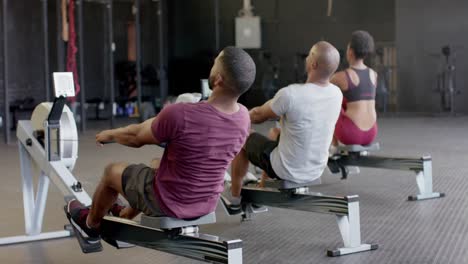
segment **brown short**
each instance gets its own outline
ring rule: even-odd
[[[160,208],[159,203],[154,192],[154,183],[156,170],[144,164],[134,164],[129,166],[123,171],[122,178],[122,188],[126,198],[132,208],[140,211],[146,215],[156,217],[165,215]]]

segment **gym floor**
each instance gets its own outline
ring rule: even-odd
[[[468,170],[468,117],[442,118],[428,118],[381,118],[379,122],[381,151],[375,154],[395,156],[420,156],[424,154],[432,154],[434,186],[435,191],[446,192],[446,198],[415,202],[406,201],[407,196],[417,193],[415,176],[412,172],[371,169],[362,169],[359,175],[351,175],[347,181],[341,181],[339,176],[325,172],[322,178],[324,184],[312,189],[326,194],[345,195],[356,194],[360,196],[362,242],[374,242],[379,244],[379,250],[334,258],[326,257],[325,250],[341,246],[342,242],[334,216],[271,208],[269,212],[256,216],[253,222],[240,223],[240,217],[228,217],[219,206],[217,210],[218,223],[201,227],[201,232],[233,239],[240,238],[244,243],[243,251],[244,263],[409,263],[468,263],[468,197],[466,193],[468,186],[467,174]],[[135,248],[118,251],[106,244],[103,253],[82,255],[75,237],[41,242],[0,247],[0,263],[28,263],[32,264],[51,263],[141,263],[199,263],[192,260],[142,248]],[[89,193],[93,192],[105,165],[112,161],[149,162],[152,158],[162,156],[162,148],[147,147],[138,150],[112,145],[98,149],[93,142],[95,130],[80,136],[79,157],[74,173]],[[23,234],[24,226],[18,151],[16,145],[0,145],[0,165],[1,171],[0,199],[3,203],[3,211],[0,215],[0,237]],[[60,192],[51,185],[44,223],[45,231],[60,230],[67,221],[62,209],[64,202]],[[259,131],[266,132],[271,123],[257,127]]]

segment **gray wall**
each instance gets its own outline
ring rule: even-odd
[[[399,110],[415,112],[440,112],[440,97],[432,91],[437,88],[436,75],[441,70],[443,59],[437,56],[440,52],[442,46],[449,44],[458,49],[456,62],[457,72],[456,84],[461,93],[455,100],[457,112],[468,113],[468,104],[464,103],[468,100],[468,90],[466,90],[466,73],[468,69],[468,21],[467,17],[468,11],[468,2],[463,0],[447,0],[443,1],[433,0],[396,0],[396,40],[398,52],[399,82]]]

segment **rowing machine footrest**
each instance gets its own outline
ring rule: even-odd
[[[254,215],[260,213],[268,212],[268,208],[264,206],[260,205],[253,204],[249,203],[245,203],[243,204],[242,205],[242,210],[241,221],[244,222],[252,220],[253,216]]]
[[[283,189],[293,189],[315,185],[319,185],[321,184],[321,180],[322,179],[318,178],[314,180],[309,182],[301,183],[296,183],[291,181],[283,180],[266,180],[264,186],[268,188]]]
[[[377,151],[380,150],[380,146],[379,143],[372,143],[374,144],[366,145],[341,145],[337,147],[337,149],[341,154],[341,152],[345,152],[356,153],[368,151],[367,152],[373,151]]]
[[[205,215],[193,220],[187,220],[169,217],[152,217],[144,215],[141,216],[141,225],[161,229],[170,229],[186,227],[191,226],[195,226],[214,223],[216,222],[216,216],[214,212]]]

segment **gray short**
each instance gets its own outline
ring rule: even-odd
[[[123,171],[122,178],[122,187],[126,198],[132,208],[140,211],[146,215],[156,217],[165,215],[160,208],[159,203],[154,192],[154,181],[156,172],[155,169],[151,168],[144,164],[134,164],[129,166]]]

